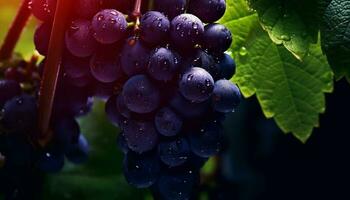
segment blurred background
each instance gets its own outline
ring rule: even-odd
[[[325,114],[321,115],[319,128],[315,129],[313,135],[305,145],[301,143],[290,135],[283,134],[272,120],[267,120],[263,115],[256,98],[245,99],[237,112],[231,114],[225,121],[225,132],[227,139],[226,149],[220,157],[209,160],[202,172],[202,183],[198,190],[200,194],[200,199],[207,200],[235,199],[239,200],[292,199],[350,199],[349,187],[350,169],[350,84],[343,80],[336,83],[334,93],[327,95],[327,109]],[[108,200],[141,199],[151,200],[152,198],[148,191],[134,189],[127,184],[121,172],[122,153],[116,147],[116,138],[118,130],[108,123],[104,114],[104,107],[100,101],[96,100],[93,112],[88,116],[80,119],[82,131],[88,138],[92,146],[90,161],[84,166],[67,165],[62,173],[45,177],[45,182],[43,190],[43,199],[51,199]],[[0,1],[0,41],[2,40],[19,4],[19,0]],[[32,19],[26,29],[16,50],[28,58],[34,51],[32,37],[37,22]]]

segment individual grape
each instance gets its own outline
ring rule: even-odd
[[[178,139],[170,141],[164,141],[160,143],[158,148],[159,152],[159,155],[162,162],[171,167],[179,166],[185,163],[189,158],[191,150],[190,151],[190,146],[187,140],[183,138],[178,138]]]
[[[160,93],[157,87],[151,82],[147,76],[143,75],[136,75],[128,80],[124,85],[123,89],[122,94],[124,101],[128,108],[132,111],[140,114],[153,112],[159,105],[160,101]]]
[[[117,108],[116,101],[117,97],[114,95],[107,100],[107,101],[105,105],[105,111],[109,120],[114,124],[120,127],[125,119],[124,118],[119,112]]]
[[[143,153],[151,150],[157,145],[158,139],[158,134],[154,125],[152,122],[147,122],[132,120],[127,120],[126,124],[124,124],[124,136],[127,142],[129,148],[133,151],[139,153]]]
[[[212,23],[218,20],[224,15],[226,8],[226,0],[190,0],[188,10],[188,12],[193,14],[199,17],[203,22],[208,23]]]
[[[81,58],[74,56],[71,54],[67,52],[65,53],[64,54],[62,60],[62,66],[64,70],[65,73],[71,78],[78,78],[86,76],[90,73],[89,66],[90,59],[89,57],[85,58]]]
[[[2,114],[2,118],[1,122],[5,128],[11,131],[18,132],[31,132],[35,130],[36,123],[37,117],[37,108],[36,99],[33,97],[26,94],[21,94],[23,95],[17,96],[15,97],[6,102],[3,108]]]
[[[204,25],[199,18],[191,14],[181,14],[173,19],[171,22],[171,32],[170,30],[171,39],[175,46],[179,48],[184,51],[186,49],[191,49],[200,43],[201,38],[204,33]]]
[[[66,29],[65,38],[65,43],[67,48],[70,52],[73,55],[79,57],[88,57],[92,55],[96,48],[96,42],[93,37],[92,34],[91,29],[91,25],[90,21],[81,19],[77,19],[79,20],[72,21],[70,26],[67,31]]]
[[[91,74],[99,81],[105,83],[110,83],[115,81],[119,79],[123,76],[123,74],[119,60],[119,57],[113,53],[111,53],[103,51],[97,51],[93,56],[91,60],[90,65]]]
[[[187,3],[186,0],[165,0],[167,1],[161,0],[155,0],[155,2],[154,2],[156,10],[160,10],[159,11],[164,13],[169,19],[173,19],[176,16],[181,14],[185,12],[186,7]]]
[[[193,188],[197,181],[194,172],[190,170],[183,170],[185,171],[173,172],[174,173],[169,172],[164,174],[159,177],[157,184],[157,191],[158,191],[161,198],[161,199],[166,200],[189,200],[192,194]]]
[[[165,136],[174,136],[178,134],[181,130],[183,124],[183,120],[170,108],[169,107],[165,107],[158,111],[155,117],[155,124],[157,129],[159,133]]]
[[[213,156],[217,154],[222,150],[223,136],[223,127],[218,123],[211,123],[206,125],[198,132],[193,133],[189,133],[188,136],[192,152],[198,156],[206,158]]]
[[[239,88],[229,80],[220,80],[215,83],[215,85],[212,98],[213,106],[213,107],[216,111],[224,113],[228,113],[233,111],[236,109],[240,102],[242,97]]]
[[[183,74],[179,82],[179,89],[181,93],[184,97],[190,101],[195,102],[199,102],[197,103],[203,102],[210,98],[214,88],[214,81],[211,75],[205,70],[204,69],[195,67],[188,70]]]
[[[42,152],[39,158],[38,164],[38,168],[43,171],[49,173],[56,173],[62,170],[64,166],[64,156],[62,153],[56,152],[46,151],[48,152]]]
[[[65,154],[68,160],[73,163],[76,164],[81,164],[87,161],[88,160],[89,146],[87,139],[83,136],[85,135],[80,134],[78,141],[76,143],[69,145],[69,146]]]
[[[21,94],[21,88],[17,81],[11,80],[0,80],[0,109],[2,109],[2,108],[6,102],[12,98]]]
[[[148,74],[154,79],[160,81],[169,81],[173,79],[173,78],[179,70],[181,66],[180,63],[180,57],[174,52],[169,49],[165,48],[161,47],[163,48],[157,48],[153,53],[150,58],[148,68]]]
[[[123,133],[119,133],[117,139],[117,144],[120,149],[121,149],[124,154],[127,154],[129,152],[129,148],[125,137]]]
[[[235,61],[231,58],[231,56],[225,53],[226,54],[224,54],[220,56],[216,59],[217,64],[216,64],[220,70],[221,78],[224,79],[230,80],[236,72],[236,65]]]
[[[179,114],[183,117],[187,119],[191,119],[198,118],[205,114],[208,110],[209,106],[209,101],[207,101],[200,103],[195,103],[191,102],[186,99],[179,93],[178,93],[174,95],[170,102],[171,107]]]
[[[144,73],[146,70],[149,58],[149,55],[150,51],[138,38],[132,37],[126,41],[121,52],[120,60],[123,71],[129,76]]]
[[[168,34],[170,30],[170,22],[162,13],[155,11],[149,11],[143,15],[141,19],[140,27],[140,31],[141,39],[147,43],[151,45],[156,46],[161,44],[165,42],[168,38]]]
[[[159,171],[160,173],[160,164],[156,156],[152,155],[145,154],[143,155],[139,155],[132,152],[128,152],[124,159],[123,164],[123,172],[126,179],[129,184],[134,186],[138,188],[146,188],[152,186],[156,181],[158,177]]]
[[[99,42],[103,44],[111,44],[117,42],[122,39],[125,35],[127,28],[128,25],[126,19],[124,15],[118,11],[113,9],[104,9],[96,14],[93,18],[92,23],[93,35],[95,39]]]
[[[74,3],[74,10],[76,11],[75,13],[78,17],[87,19],[91,19],[102,7],[103,5],[103,1],[99,0],[76,0]]]
[[[57,0],[30,0],[28,6],[31,10],[34,16],[40,20],[45,21],[51,21],[54,15],[56,7]]]
[[[203,37],[203,46],[211,52],[215,54],[219,54],[224,52],[231,46],[232,40],[232,35],[229,29],[227,29],[224,25],[218,24],[209,24],[205,26],[205,31]]]
[[[48,52],[50,38],[51,34],[52,24],[48,22],[44,23],[43,23],[39,26],[37,28],[34,34],[34,44],[37,51],[42,55],[46,56]]]

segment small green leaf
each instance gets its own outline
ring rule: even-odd
[[[243,93],[247,98],[256,93],[264,113],[269,118],[274,118],[281,129],[286,133],[292,132],[297,138],[304,142],[308,139],[312,132],[313,128],[318,126],[319,114],[325,112],[325,92],[331,92],[333,88],[333,74],[321,52],[319,45],[312,45],[308,54],[303,61],[298,60],[284,48],[273,43],[266,34],[260,27],[256,27],[251,33],[245,46],[248,52],[247,55],[238,57],[238,63],[237,73],[234,79],[240,86]]]
[[[282,44],[299,59],[303,59],[304,56],[307,55],[308,50],[311,43],[317,43],[319,24],[319,0],[307,0],[303,1],[299,0],[249,0],[250,6],[257,11],[262,26],[268,33],[273,42],[277,44]]]
[[[321,31],[322,46],[324,51],[327,56],[329,62],[334,71],[338,80],[344,76],[349,80],[350,78],[350,0],[332,0],[326,9],[324,15],[323,19],[323,23]]]

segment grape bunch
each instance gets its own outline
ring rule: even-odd
[[[39,148],[32,143],[38,138],[37,123],[37,100],[39,84],[35,84],[30,92],[24,91],[22,81],[17,78],[6,78],[0,82],[1,131],[6,134],[1,134],[0,152],[6,159],[5,165],[12,159],[29,169],[33,169],[43,172],[59,172],[62,168],[66,157],[69,161],[79,164],[87,160],[88,152],[88,143],[80,131],[76,118],[87,114],[91,110],[93,99],[97,97],[106,101],[105,110],[110,121],[121,129],[116,142],[125,155],[123,163],[123,172],[128,183],[138,188],[149,188],[156,199],[191,199],[196,197],[196,189],[200,179],[200,170],[209,157],[218,155],[224,147],[223,121],[227,113],[233,112],[242,100],[239,88],[229,80],[234,75],[236,66],[234,60],[225,52],[231,46],[232,36],[227,27],[216,22],[224,15],[226,8],[226,0],[164,0],[142,1],[141,9],[136,11],[138,0],[77,0],[72,3],[72,11],[64,33],[64,47],[60,63],[61,68],[52,112],[51,127],[52,136],[48,145]],[[33,15],[42,21],[34,35],[34,43],[37,51],[44,57],[48,56],[49,46],[57,0],[31,0],[29,6]],[[34,70],[40,79],[46,66],[45,59]],[[18,195],[19,188],[23,188],[19,183],[8,193]],[[17,148],[19,144],[28,157],[19,157]],[[1,169],[17,169],[11,167]]]

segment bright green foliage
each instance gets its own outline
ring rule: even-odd
[[[302,59],[307,53],[311,43],[316,43],[318,34],[320,14],[319,5],[319,0],[249,0],[250,6],[257,11],[263,28],[267,31],[271,39],[277,44],[282,44],[299,59]]]
[[[336,76],[339,79],[345,76],[350,80],[350,0],[332,0],[326,9],[324,14],[323,25],[321,30],[322,36],[322,46],[324,51],[327,56],[329,63],[333,69]]]
[[[241,35],[245,38],[239,38],[240,49],[232,48],[232,50],[237,62],[237,73],[233,79],[240,87],[244,95],[248,97],[256,94],[262,107],[263,111],[268,118],[274,117],[277,123],[285,133],[291,132],[301,141],[305,142],[311,134],[314,127],[318,126],[318,120],[319,114],[325,112],[325,101],[324,92],[331,92],[333,87],[333,74],[327,63],[326,59],[322,54],[320,45],[311,45],[306,55],[304,56],[303,61],[297,59],[288,51],[283,46],[274,44],[266,33],[257,22],[257,18],[247,9],[246,16],[240,15],[238,19],[235,15],[227,14],[223,21],[233,32],[234,40],[236,35]],[[233,27],[240,27],[241,19],[247,19],[248,17],[250,21],[250,25],[248,29],[243,29],[241,33],[237,33],[242,29],[237,29]],[[234,10],[230,11],[230,6],[228,13],[236,12]],[[242,0],[240,2],[244,3],[246,1]],[[230,16],[234,17],[230,21]]]

